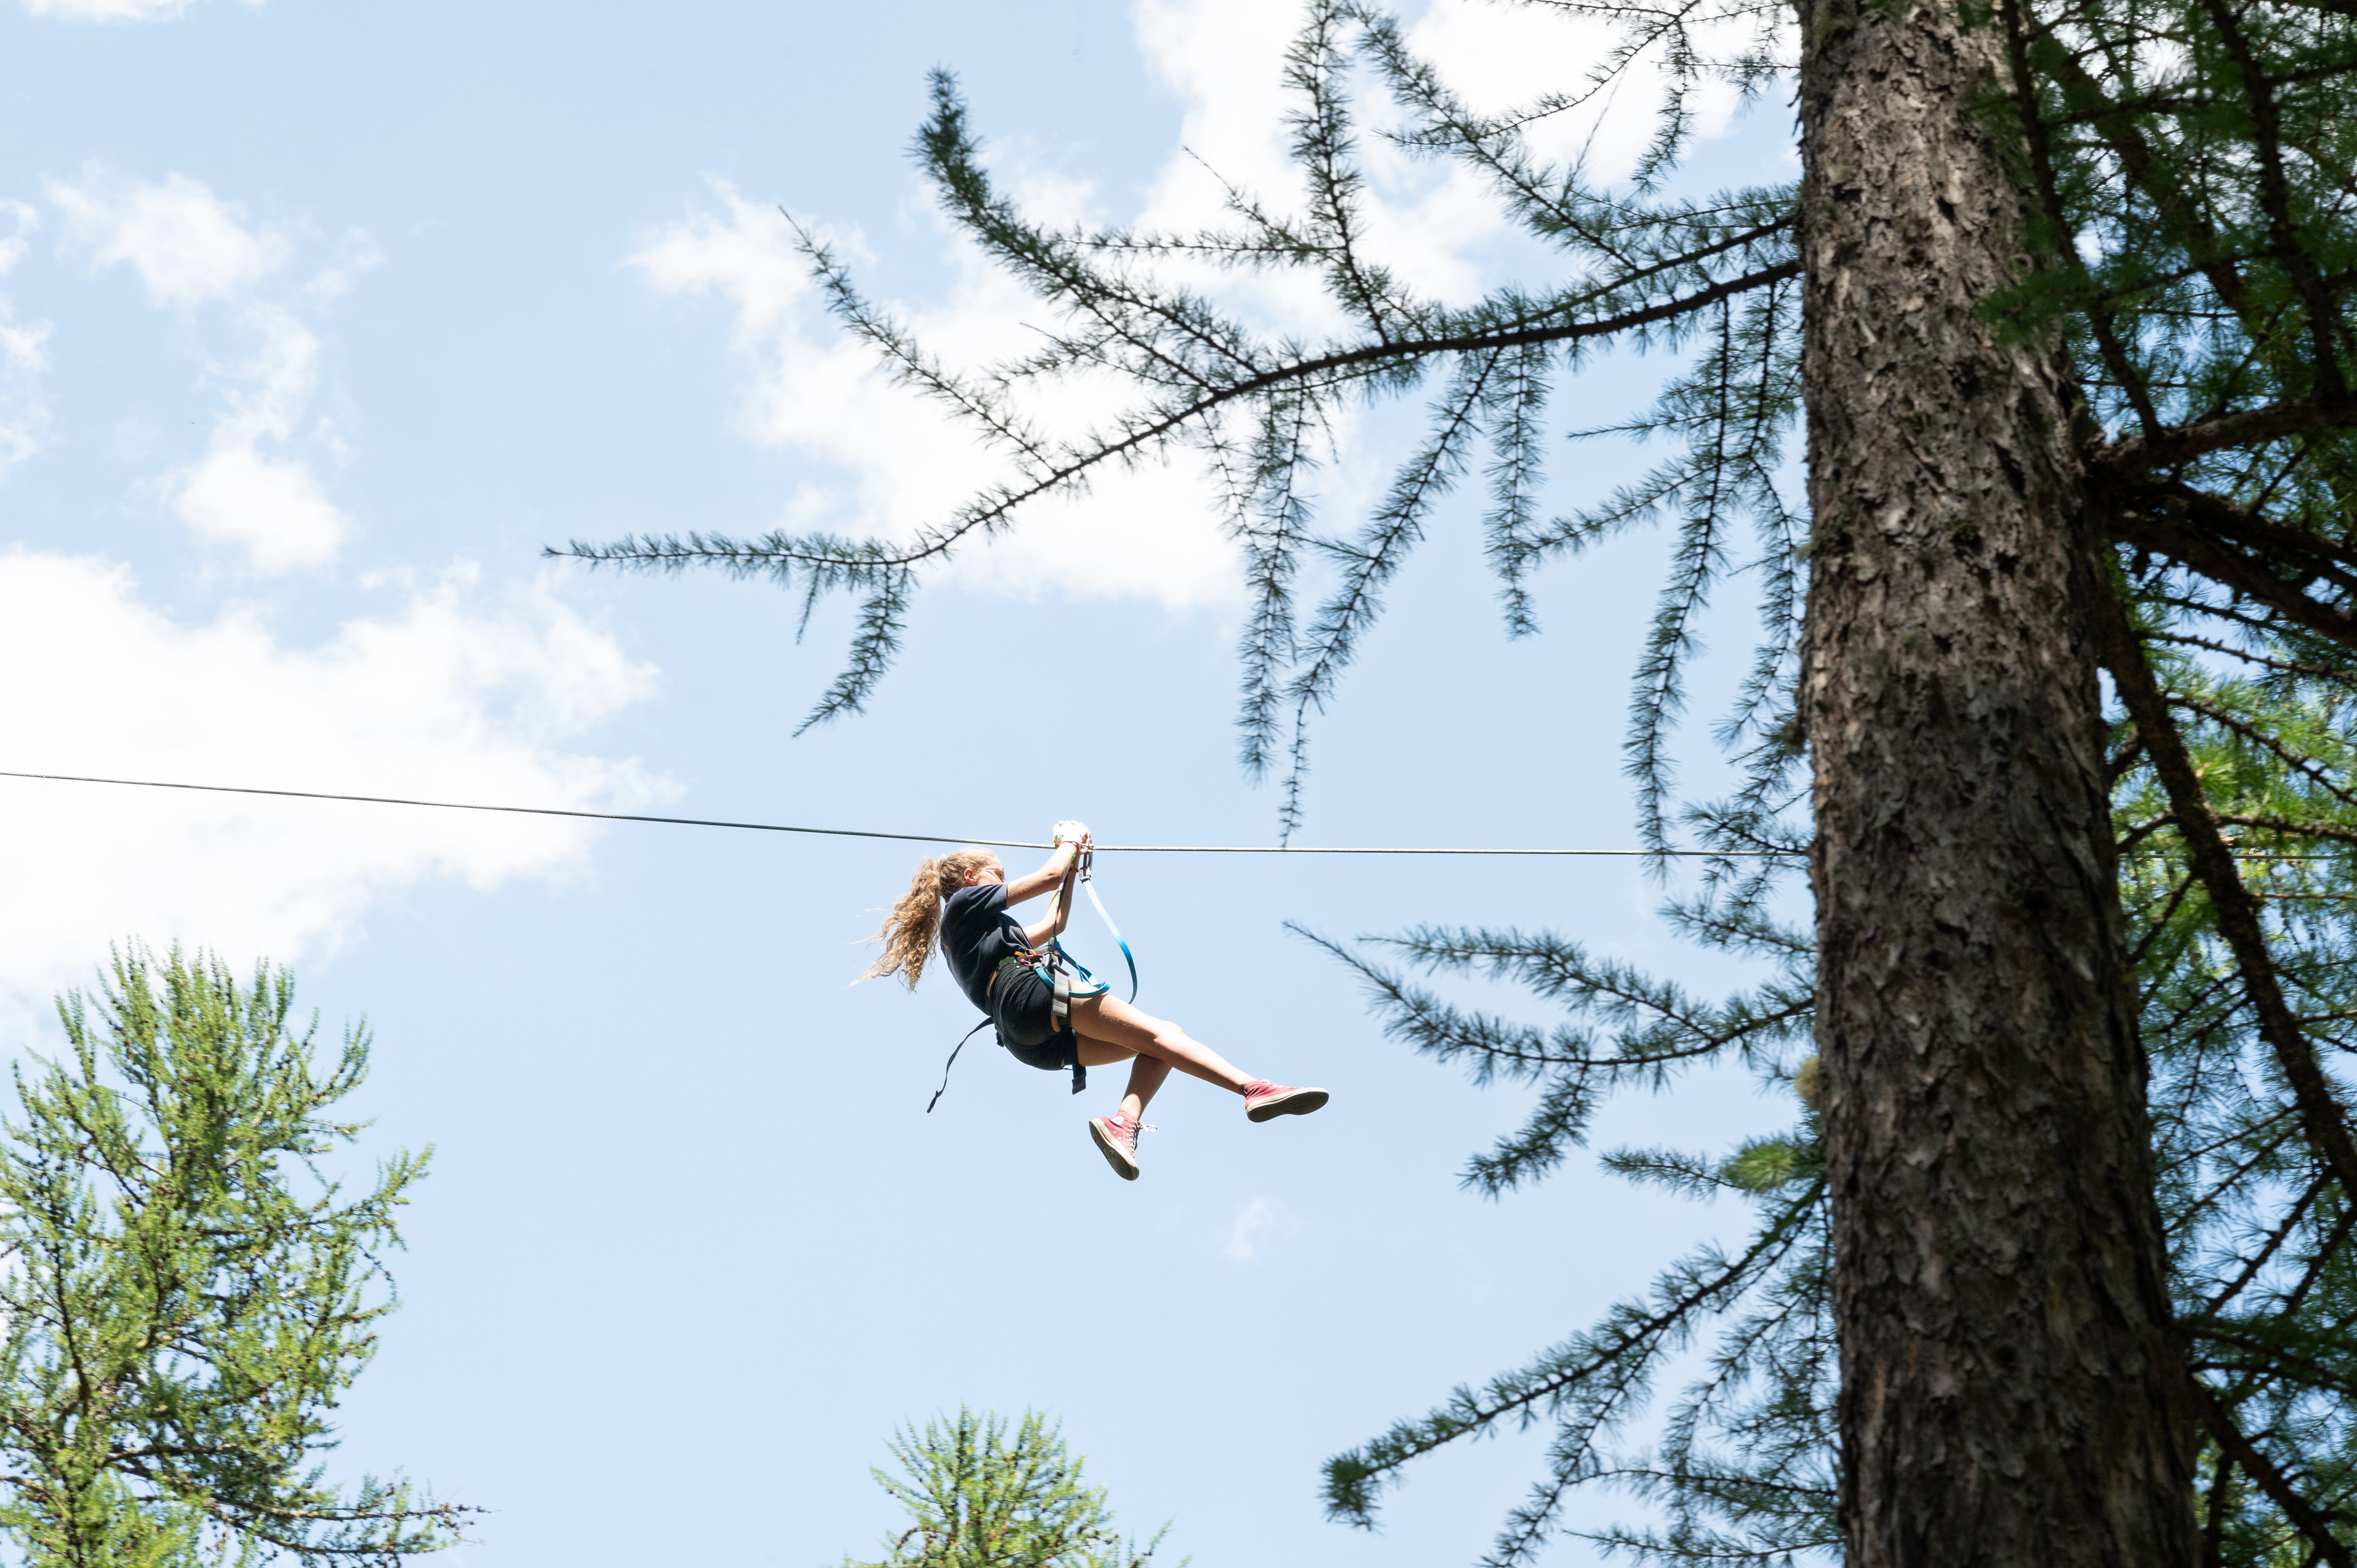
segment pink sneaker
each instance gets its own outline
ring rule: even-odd
[[[1124,1114],[1092,1119],[1090,1126],[1093,1140],[1111,1165],[1125,1180],[1136,1180],[1141,1171],[1136,1152],[1136,1137],[1144,1125]]]
[[[1295,1088],[1277,1085],[1266,1079],[1254,1079],[1244,1085],[1247,1119],[1257,1123],[1278,1116],[1306,1114],[1322,1108],[1329,1098],[1328,1090],[1318,1088]]]

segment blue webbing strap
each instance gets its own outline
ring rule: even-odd
[[[1043,950],[1056,962],[1071,971],[1077,978],[1073,983],[1073,993],[1083,995],[1101,994],[1110,990],[1103,982],[1096,980],[1090,970],[1060,945],[1060,941],[1051,938]]]
[[[1079,863],[1080,878],[1101,918],[1114,937],[1123,954],[1130,977],[1130,1003],[1135,1003],[1138,988],[1137,971],[1133,951],[1116,926],[1093,886],[1093,847],[1082,847]]]
[[[1138,986],[1137,971],[1133,952],[1107,911],[1103,903],[1094,888],[1092,879],[1083,875],[1083,884],[1094,907],[1119,946],[1128,969],[1130,980],[1130,993],[1128,999],[1133,1004],[1136,997]]]

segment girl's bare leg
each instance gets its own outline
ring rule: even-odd
[[[1120,1112],[1134,1121],[1142,1117],[1144,1110],[1169,1075],[1169,1063],[1101,1042],[1081,1038],[1077,1054],[1083,1065],[1092,1067],[1111,1065],[1125,1059],[1133,1062],[1127,1090],[1120,1105]]]
[[[1120,1112],[1133,1120],[1142,1119],[1143,1112],[1171,1072],[1169,1063],[1141,1055],[1134,1058],[1127,1089],[1120,1107]]]
[[[1241,1094],[1251,1079],[1211,1048],[1191,1038],[1178,1025],[1146,1015],[1106,993],[1088,998],[1073,997],[1071,1011],[1071,1025],[1080,1040],[1080,1059],[1086,1065],[1105,1065],[1135,1056],[1162,1064],[1165,1074],[1170,1067]],[[1143,1060],[1130,1080],[1132,1095],[1138,1094]],[[1158,1077],[1140,1099],[1140,1108],[1160,1084]]]

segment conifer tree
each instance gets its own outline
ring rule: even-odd
[[[888,1447],[902,1474],[872,1471],[878,1484],[909,1511],[909,1524],[888,1539],[887,1555],[874,1563],[845,1558],[842,1568],[1148,1568],[1162,1534],[1142,1546],[1120,1535],[1103,1489],[1084,1486],[1082,1457],[1069,1454],[1059,1426],[1028,1411],[1010,1432],[1004,1417],[961,1408],[954,1418],[897,1432]]]
[[[398,1241],[394,1213],[426,1166],[424,1155],[395,1155],[361,1192],[348,1194],[318,1165],[360,1131],[330,1112],[365,1074],[368,1038],[356,1028],[324,1064],[315,1058],[314,1030],[290,1027],[292,977],[264,965],[244,986],[215,958],[172,951],[160,961],[136,944],[116,954],[96,997],[71,993],[60,1004],[69,1052],[61,1060],[16,1069],[18,1113],[0,1133],[0,1532],[27,1568],[172,1568],[268,1563],[388,1564],[454,1543],[467,1510],[370,1477],[343,1493],[324,1484],[320,1461],[335,1444],[329,1413],[373,1354],[377,1322],[393,1308],[382,1259]]]
[[[1673,567],[1641,662],[1627,747],[1645,842],[1720,852],[1681,923],[1770,967],[1758,991],[1717,1005],[1517,931],[1418,931],[1398,940],[1408,962],[1518,979],[1576,1015],[1551,1031],[1452,1011],[1353,949],[1405,1038],[1541,1089],[1532,1123],[1472,1167],[1492,1192],[1543,1175],[1578,1143],[1600,1095],[1733,1053],[1779,1078],[1813,1054],[1813,1101],[1795,1128],[1724,1159],[1626,1155],[1631,1175],[1752,1196],[1764,1220],[1745,1251],[1696,1258],[1587,1335],[1334,1463],[1331,1506],[1359,1520],[1409,1457],[1501,1422],[1551,1421],[1549,1467],[1491,1560],[1527,1560],[1584,1482],[1616,1474],[1664,1501],[1671,1531],[1631,1543],[1679,1555],[1838,1548],[1857,1566],[2349,1560],[2345,1254],[2357,1170],[2344,1074],[2349,679],[2357,655],[2357,510],[2352,510],[2357,16],[2343,0],[1524,0],[1621,29],[1587,79],[1510,114],[1477,113],[1375,5],[1313,0],[1286,66],[1299,200],[1239,191],[1222,227],[1175,236],[1034,223],[993,187],[955,84],[942,77],[917,151],[950,216],[1054,315],[1041,346],[1002,365],[950,366],[866,299],[823,244],[804,248],[843,323],[1005,455],[1007,477],[912,539],[651,537],[568,553],[653,570],[705,565],[861,601],[849,661],[812,717],[856,711],[890,660],[920,573],[1111,466],[1187,452],[1218,476],[1255,596],[1242,645],[1244,763],[1282,773],[1291,829],[1308,732],[1448,492],[1473,474],[1510,630],[1534,628],[1533,569],[1641,523],[1674,531]],[[1418,295],[1371,251],[1351,82],[1363,67],[1405,115],[1403,146],[1476,171],[1559,270],[1458,302]],[[1553,389],[1606,343],[1677,353],[1664,392],[1621,424],[1682,448],[1641,482],[1553,521],[1539,513]],[[1717,739],[1746,769],[1729,799],[1682,802],[1668,768],[1686,661],[1726,583],[1748,582],[1766,639]],[[1714,83],[1792,100],[1803,177],[1793,186],[1708,191],[1680,183],[1698,91]],[[1324,430],[1348,399],[1424,392],[1430,421],[1370,517],[1335,531],[1316,508]],[[1532,152],[1523,127],[1590,102],[1644,64],[1665,84],[1655,141],[1619,188]],[[1717,1380],[1687,1398],[1657,1461],[1619,1469],[1604,1454],[1664,1356],[1718,1319]],[[1259,332],[1221,305],[1203,266],[1312,274],[1351,325],[1324,338]],[[1093,429],[1053,431],[1026,410],[1035,385],[1110,371],[1135,391]],[[1775,918],[1781,865],[1805,859],[1814,918],[1799,930]],[[1783,482],[1796,429],[1805,438],[1805,496]]]
[[[1538,1090],[1530,1122],[1468,1166],[1467,1184],[1495,1196],[1543,1177],[1572,1151],[1598,1099],[1618,1082],[1659,1082],[1697,1062],[1734,1053],[1790,1090],[1789,1122],[1729,1151],[1615,1150],[1604,1164],[1634,1182],[1751,1205],[1756,1218],[1741,1247],[1699,1249],[1593,1324],[1535,1359],[1327,1464],[1327,1499],[1339,1518],[1371,1519],[1379,1491],[1418,1455],[1504,1425],[1552,1424],[1547,1474],[1501,1536],[1496,1560],[1517,1561],[1561,1524],[1565,1498],[1585,1486],[1617,1487],[1653,1504],[1664,1522],[1644,1529],[1583,1521],[1572,1532],[1647,1562],[1775,1560],[1839,1551],[1838,1365],[1821,1066],[1808,1048],[1815,956],[1810,939],[1739,897],[1718,896],[1675,905],[1670,914],[1700,943],[1768,961],[1768,980],[1733,997],[1705,999],[1541,933],[1424,929],[1386,941],[1392,959],[1333,945],[1363,976],[1391,1033],[1427,1055]],[[2192,1391],[2199,1562],[2244,1568],[2350,1562],[2357,1487],[2357,1363],[2348,1329],[2357,1319],[2357,1211],[2304,1137],[2295,1092],[2258,1026],[2256,1008],[2132,721],[2118,714],[2110,730],[2123,891],[2150,1090],[2169,1283]],[[2216,814],[2238,832],[2233,851],[2301,1027],[2326,1048],[2345,1051],[2357,1005],[2356,885],[2348,858],[2302,847],[2357,829],[2346,781],[2356,757],[2357,664],[2343,650],[2252,639],[2233,669],[2192,659],[2149,626],[2157,678]],[[1481,971],[1566,1011],[1550,1030],[1448,1004],[1415,977]],[[1667,1394],[1663,1440],[1648,1454],[1615,1450],[1650,1415],[1662,1376],[1697,1341],[1707,1347],[1700,1375]]]

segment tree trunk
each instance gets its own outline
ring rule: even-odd
[[[1802,0],[1805,383],[1813,530],[1802,699],[1814,770],[1818,1005],[1841,1357],[1842,1491],[1848,1568],[2176,1567],[2193,1563],[2192,1479],[2182,1359],[2170,1324],[2145,1095],[2111,843],[2090,596],[2104,591],[2072,431],[2072,394],[2051,344],[2005,345],[1975,308],[2026,266],[2016,180],[1976,105],[2002,80],[2002,38],[1993,22],[1966,25],[1945,0]]]

